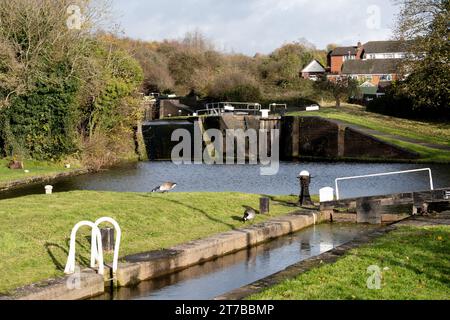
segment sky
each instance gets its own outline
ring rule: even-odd
[[[181,39],[186,32],[198,30],[213,41],[218,50],[253,55],[257,53],[267,54],[286,43],[306,39],[320,49],[324,49],[327,44],[334,43],[341,45],[356,45],[358,41],[365,42],[373,40],[386,40],[392,37],[392,33],[398,8],[392,4],[392,0],[112,0],[116,19],[125,35],[134,39],[148,40]]]

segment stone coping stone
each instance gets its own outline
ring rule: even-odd
[[[118,286],[132,285],[159,276],[169,274],[212,259],[242,250],[247,248],[300,230],[316,223],[322,222],[330,219],[330,217],[313,210],[301,210],[286,216],[277,217],[263,223],[236,230],[226,232],[206,238],[178,245],[168,249],[132,255],[123,258],[124,263],[120,263],[114,281]],[[78,277],[73,278],[78,285],[73,289],[69,288],[67,284],[73,275],[50,279],[16,289],[10,296],[0,296],[0,300],[80,300],[103,294],[106,287],[110,285],[110,266],[105,266],[105,276],[99,275],[92,269],[84,269]]]
[[[95,296],[104,293],[105,288],[104,281],[104,276],[98,274],[92,270],[84,270],[78,275],[80,276],[73,275],[51,279],[17,289],[11,296],[0,296],[0,300],[79,300]]]
[[[79,169],[71,170],[69,171],[58,173],[39,176],[32,176],[27,178],[16,180],[5,182],[0,182],[0,192],[18,189],[25,186],[46,182],[72,177],[85,174],[92,172],[91,170],[87,169]]]
[[[292,279],[301,274],[325,264],[333,264],[350,250],[359,247],[372,241],[395,230],[401,226],[416,226],[420,227],[431,226],[450,225],[450,210],[436,215],[426,216],[414,216],[393,224],[385,226],[358,236],[351,241],[322,254],[299,262],[286,268],[286,269],[248,285],[234,290],[223,295],[216,297],[215,300],[242,300],[252,295],[257,294],[288,279]]]
[[[182,270],[197,264],[212,260],[218,257],[224,256],[259,244],[300,230],[317,223],[330,219],[329,215],[321,214],[317,211],[308,210],[304,210],[282,217],[275,218],[260,224],[241,229],[226,232],[203,239],[192,241],[184,244],[178,245],[166,250],[155,251],[124,257],[125,262],[120,264],[116,276],[118,286],[130,286],[138,284],[140,282]]]

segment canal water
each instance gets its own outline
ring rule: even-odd
[[[209,300],[226,293],[274,274],[298,262],[321,254],[350,241],[360,234],[373,230],[374,226],[350,224],[321,224],[303,230],[297,233],[245,250],[166,276],[143,282],[137,286],[129,288],[122,288],[95,298],[97,300],[127,300],[131,299],[142,300]]]
[[[433,165],[382,163],[348,163],[300,162],[281,162],[278,174],[271,176],[260,176],[260,166],[252,165],[176,165],[170,162],[142,162],[98,173],[68,178],[53,183],[55,192],[62,192],[74,190],[86,190],[132,192],[148,192],[164,182],[172,181],[178,184],[174,192],[224,192],[228,191],[249,193],[278,195],[283,194],[298,194],[299,184],[296,178],[301,170],[308,170],[313,176],[311,190],[312,194],[318,194],[320,188],[329,186],[334,188],[334,180],[339,177],[371,174],[423,168],[430,167],[433,172],[435,188],[444,188],[450,186],[450,165]],[[428,190],[430,186],[427,172],[399,175],[340,182],[341,197],[365,196]],[[15,191],[0,193],[0,199],[33,194],[40,194],[44,192],[44,183],[26,187]]]

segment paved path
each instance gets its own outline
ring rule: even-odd
[[[365,127],[340,120],[329,118],[325,118],[339,124],[355,130],[357,130],[369,135],[382,137],[382,138],[399,140],[399,141],[411,143],[423,146],[429,148],[442,150],[446,151],[450,151],[450,146],[426,142],[420,140],[392,134],[386,133],[376,130]]]

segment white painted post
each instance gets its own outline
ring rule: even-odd
[[[327,187],[320,189],[320,201],[321,203],[324,202],[334,201],[334,189],[330,187]]]
[[[52,194],[53,186],[49,185],[45,186],[45,192],[47,195],[51,195]]]
[[[92,233],[93,235],[91,243],[91,266],[93,269],[96,265],[96,259],[98,263],[98,273],[102,275],[104,274],[103,253],[101,242],[101,234],[99,228],[93,223],[89,221],[81,221],[74,226],[71,233],[69,253],[64,273],[69,274],[73,274],[75,271],[75,260],[76,240],[76,236],[79,229],[83,226],[88,226],[92,228]],[[95,238],[96,249],[92,247],[94,243]]]
[[[96,225],[98,229],[98,226],[102,223],[106,222],[111,223],[116,231],[116,237],[114,249],[113,266],[113,273],[115,274],[117,270],[118,266],[119,251],[121,238],[121,229],[119,225],[114,219],[108,217],[104,217],[99,219],[95,222],[95,227]],[[94,229],[91,231],[93,232],[92,237],[92,246],[93,248],[102,247],[102,242],[100,237],[100,241],[99,245],[97,245],[97,241],[95,236],[94,235]],[[99,253],[95,252],[95,256],[91,254],[91,263],[92,265],[93,261],[98,260],[98,254]]]

